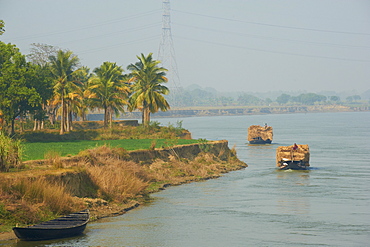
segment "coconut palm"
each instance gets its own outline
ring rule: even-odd
[[[107,127],[108,122],[112,125],[112,116],[114,112],[117,116],[120,112],[124,112],[124,108],[128,103],[127,98],[128,100],[129,89],[128,85],[125,81],[125,77],[123,74],[123,68],[115,63],[109,62],[105,62],[99,67],[94,69],[95,77],[92,77],[90,83],[91,83],[90,88],[92,94],[91,98],[93,106],[104,109],[104,126]]]
[[[76,91],[77,97],[75,97],[75,101],[73,105],[73,109],[76,114],[76,115],[80,117],[81,121],[86,121],[87,119],[87,114],[88,110],[90,107],[91,99],[93,96],[90,90],[90,79],[92,75],[89,68],[85,66],[84,66],[75,71],[76,82],[77,81],[79,82],[78,86],[79,86],[78,90]]]
[[[166,69],[157,65],[161,62],[152,59],[152,52],[146,56],[145,55],[137,56],[140,61],[134,64],[130,64],[127,68],[131,71],[129,82],[133,83],[132,87],[133,93],[128,101],[130,102],[129,109],[131,111],[135,109],[140,109],[142,112],[142,122],[144,126],[148,126],[150,119],[150,113],[154,113],[160,110],[167,111],[170,107],[168,103],[163,95],[167,95],[169,93],[169,89],[165,86],[160,83],[167,83],[167,79],[165,76]]]
[[[54,92],[56,96],[60,99],[61,105],[61,125],[60,134],[64,134],[64,132],[69,130],[68,114],[67,104],[68,98],[68,93],[76,87],[74,83],[73,77],[73,73],[79,64],[79,60],[77,56],[73,55],[72,51],[65,51],[59,50],[56,56],[50,56],[51,66],[51,71],[54,77],[55,83],[54,88]]]

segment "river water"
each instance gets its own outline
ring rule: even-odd
[[[173,187],[152,195],[154,201],[150,205],[141,207],[118,217],[105,219],[88,224],[84,235],[76,238],[45,242],[19,242],[14,246],[172,246],[337,246],[370,246],[370,112],[349,112],[347,113],[324,113],[204,117],[154,119],[166,125],[171,122],[175,127],[178,120],[182,122],[182,126],[191,131],[194,139],[203,138],[210,140],[228,140],[230,148],[236,146],[238,158],[249,164],[248,168],[226,174],[221,178]],[[275,166],[276,147],[292,144],[309,144],[311,155],[310,161],[311,169],[307,171],[276,171]],[[272,145],[247,145],[247,128],[251,125],[265,123],[274,128],[274,139]]]

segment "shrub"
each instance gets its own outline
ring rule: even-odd
[[[44,156],[44,157],[47,161],[47,163],[48,165],[53,167],[57,169],[62,168],[63,168],[63,165],[61,160],[61,156],[60,152],[54,151],[48,151]]]
[[[155,150],[156,144],[157,146],[157,142],[158,141],[154,140],[151,142],[151,146],[150,144],[149,150]]]
[[[19,167],[21,163],[22,148],[20,140],[14,140],[11,138],[7,136],[2,132],[0,132],[0,171],[8,171],[10,168],[15,167]]]
[[[200,138],[199,140],[198,138],[199,145],[199,149],[200,147],[201,151],[205,152],[209,152],[211,148],[211,145],[210,144],[206,144],[209,142],[205,139]]]

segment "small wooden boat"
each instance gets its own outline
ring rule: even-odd
[[[13,230],[17,237],[22,240],[32,241],[41,240],[57,239],[62,238],[70,237],[80,235],[84,231],[89,220],[90,214],[88,209],[82,211],[74,213],[52,220],[41,223],[36,225],[24,227],[14,227]]]

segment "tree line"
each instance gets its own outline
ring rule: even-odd
[[[169,96],[177,100],[171,101],[173,106],[185,107],[196,106],[256,106],[279,105],[295,104],[302,105],[325,104],[360,103],[362,97],[358,95],[347,96],[343,101],[339,96],[329,96],[313,93],[302,93],[296,96],[291,95],[284,93],[281,94],[275,98],[262,98],[252,94],[240,92],[241,93],[228,93],[228,94],[217,92],[216,90],[209,88],[203,89],[198,88],[194,89],[182,89],[181,93],[173,92]]]
[[[6,44],[0,41],[0,112],[1,128],[10,134],[14,134],[15,119],[20,118],[26,118],[34,120],[34,129],[42,129],[47,118],[53,126],[60,119],[60,135],[73,129],[72,120],[78,118],[84,121],[89,110],[100,109],[104,110],[104,127],[111,126],[113,115],[117,116],[126,111],[140,110],[142,114],[142,122],[146,127],[150,121],[150,114],[160,110],[165,111],[171,108],[164,95],[169,94],[169,89],[163,84],[167,82],[166,73],[167,69],[159,66],[160,61],[153,59],[152,53],[137,55],[138,61],[127,66],[128,73],[124,73],[123,67],[118,65],[114,62],[106,62],[91,71],[87,66],[81,66],[78,56],[71,51],[59,49],[49,45],[39,44],[32,44],[31,54],[24,56],[14,44]],[[4,32],[4,23],[0,21],[0,35]]]

